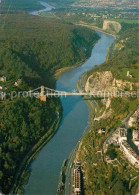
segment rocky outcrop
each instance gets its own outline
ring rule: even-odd
[[[125,90],[125,89],[132,90],[134,83],[127,81],[117,80],[119,79],[114,78],[112,72],[110,71],[105,71],[101,72],[96,72],[91,75],[87,80],[85,87],[85,91],[88,92],[105,92],[110,94],[110,98],[106,99],[105,98],[101,100],[105,108],[105,109],[102,114],[101,109],[100,111],[100,115],[94,118],[94,120],[99,121],[99,120],[108,118],[111,114],[113,112],[111,108],[111,96],[112,98],[114,93],[115,94],[118,92]]]
[[[121,24],[117,22],[114,21],[104,20],[103,25],[103,30],[104,30],[117,33],[121,30]]]
[[[96,72],[91,75],[88,79],[85,86],[85,90],[88,92],[99,91],[104,91],[114,93],[118,91],[121,91],[126,89],[131,90],[132,90],[133,86],[133,83],[132,82],[119,80],[114,78],[111,72],[112,71],[105,71],[101,72]]]

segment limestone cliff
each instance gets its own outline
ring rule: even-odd
[[[104,20],[103,25],[103,30],[104,30],[117,33],[121,30],[121,24],[115,21]]]
[[[123,81],[119,79],[114,78],[111,71],[104,71],[102,72],[96,72],[91,75],[87,80],[86,84],[85,85],[85,91],[88,92],[105,92],[111,94],[116,94],[116,92],[121,92],[119,91],[127,90],[127,89],[132,91],[133,89],[133,85],[136,84],[128,81]],[[111,115],[112,111],[111,106],[111,98],[109,98],[107,99],[102,99],[101,102],[102,102],[105,109],[99,111],[98,116],[94,118],[94,120],[98,120],[107,118]],[[109,96],[111,97],[111,95]]]
[[[133,89],[133,84],[132,82],[119,80],[114,78],[111,72],[112,71],[105,71],[101,72],[96,72],[91,75],[87,80],[85,87],[85,89],[87,92],[92,91],[103,91],[116,93],[114,92],[124,90],[126,89],[131,90]]]

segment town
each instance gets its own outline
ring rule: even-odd
[[[125,1],[121,0],[123,1],[117,0],[116,1],[108,0],[101,1],[101,0],[96,1],[92,0],[89,0],[87,1],[82,1],[78,2],[77,0],[77,2],[72,4],[73,7],[85,7],[100,8],[115,8],[120,10],[123,9],[136,9],[138,6],[138,2],[136,1],[130,1],[132,0]]]
[[[121,150],[126,158],[127,158],[130,163],[136,167],[139,168],[139,131],[139,108],[122,124],[122,127],[120,127],[109,136],[103,145],[103,149],[105,154],[107,151],[107,149],[110,144],[119,145]],[[107,158],[106,162],[111,162],[111,159]]]

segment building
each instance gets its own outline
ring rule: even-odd
[[[119,131],[119,135],[118,142],[120,145],[123,141],[127,141],[127,129],[125,128],[120,128]]]
[[[139,141],[139,130],[133,130],[132,135],[134,141]]]
[[[134,152],[130,146],[126,141],[122,141],[120,144],[120,147],[126,157],[130,162],[132,164],[136,167],[139,168],[139,159],[138,155]]]
[[[98,134],[100,134],[105,133],[105,129],[102,129],[102,128],[98,130]]]
[[[132,77],[132,76],[128,70],[127,72],[127,77],[133,78]]]
[[[1,76],[3,77],[0,77],[0,81],[2,82],[6,82],[7,78],[5,76]]]
[[[139,130],[133,130],[132,135],[132,140],[134,144],[138,147],[138,151],[139,149]]]
[[[137,130],[139,127],[139,107],[135,112],[130,118],[128,122],[128,126],[131,127],[135,127]]]
[[[6,94],[4,92],[0,92],[0,101],[4,101],[6,98]]]
[[[137,120],[137,117],[136,116],[132,116],[132,118],[131,116],[128,122],[128,126],[130,127],[132,127],[136,124]]]
[[[0,90],[5,90],[8,89],[4,86],[0,86]]]
[[[14,84],[15,86],[19,86],[21,83],[21,79],[18,79]]]
[[[42,96],[39,97],[40,101],[46,102],[46,96],[40,97]]]
[[[133,139],[133,142],[137,147],[139,151],[139,141],[134,141]]]
[[[81,165],[79,161],[78,160],[75,164],[74,171],[74,195],[81,195]]]
[[[0,86],[0,90],[3,90],[3,86]]]
[[[125,128],[120,128],[120,136],[123,137],[127,137],[127,129]]]

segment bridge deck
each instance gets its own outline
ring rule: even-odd
[[[50,96],[91,96],[104,97],[108,97],[112,96],[112,94],[104,93],[84,93],[86,92],[78,93],[74,93],[70,92],[72,93],[68,92],[58,92],[60,93],[54,92],[56,93],[47,93],[44,95],[42,95],[47,97]]]

